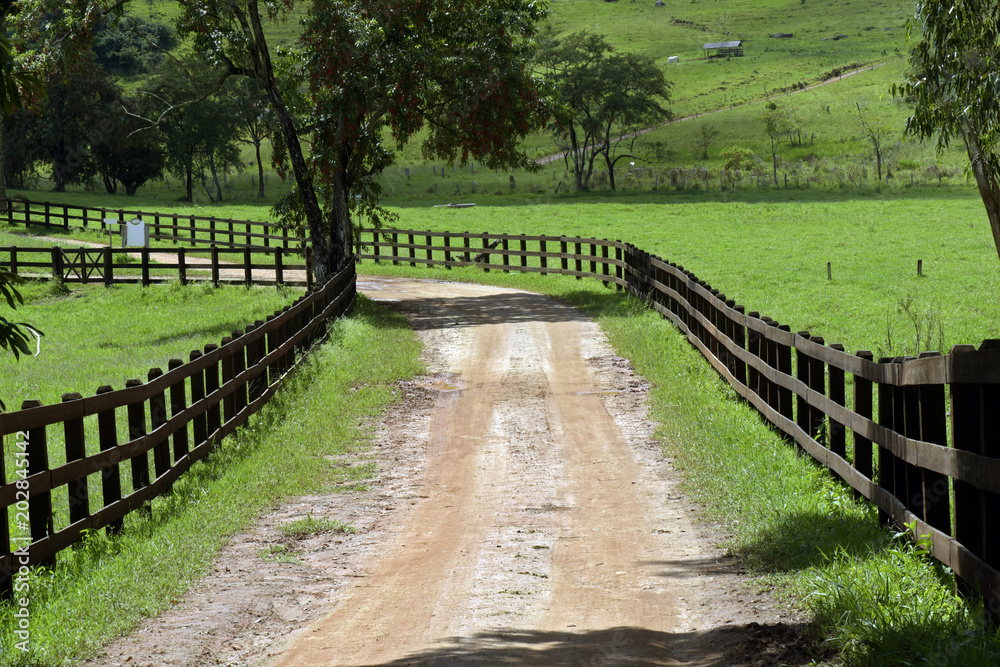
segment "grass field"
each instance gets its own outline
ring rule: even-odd
[[[441,209],[414,202],[394,207],[401,227],[422,230],[593,236],[623,240],[681,265],[746,307],[800,330],[823,336],[828,343],[841,343],[850,350],[869,349],[877,355],[913,354],[928,349],[945,351],[955,344],[979,344],[983,339],[1000,338],[1000,271],[979,196],[969,187],[929,186],[880,191],[815,189],[743,191],[727,193],[663,189],[656,192],[588,193],[569,196],[481,197],[478,206],[468,209]],[[265,220],[268,207],[229,204],[217,210],[227,217]],[[100,200],[97,196],[76,194],[73,201]],[[216,212],[215,208],[201,207],[199,213]],[[138,205],[156,206],[156,200],[147,200]],[[175,204],[168,210],[191,211]],[[829,261],[832,279],[826,278]]]

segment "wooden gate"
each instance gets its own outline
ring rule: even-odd
[[[72,282],[89,283],[92,277],[96,280],[104,280],[105,249],[58,249],[59,253],[54,253],[54,273],[66,282]]]

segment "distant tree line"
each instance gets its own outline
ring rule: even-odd
[[[260,154],[261,144],[273,134],[266,104],[251,81],[228,80],[220,88],[218,72],[194,56],[166,56],[179,43],[173,28],[163,22],[127,15],[118,20],[102,22],[94,32],[93,47],[46,76],[42,82],[43,93],[30,103],[3,117],[0,139],[0,177],[4,188],[31,188],[44,176],[50,179],[55,191],[64,191],[71,183],[133,195],[145,183],[174,173],[182,183],[182,199],[191,202],[198,187],[213,201],[222,200],[224,175],[234,170],[242,171],[241,143],[255,146],[259,196],[263,196],[263,167]]]

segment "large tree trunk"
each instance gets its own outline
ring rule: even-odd
[[[986,158],[979,144],[978,135],[966,127],[965,139],[971,167],[976,179],[977,184],[987,215],[996,250],[1000,258],[1000,186],[994,178],[993,173],[985,162]]]
[[[260,149],[261,145],[261,141],[258,137],[254,142],[255,147],[256,159],[258,170],[258,198],[265,198],[264,183],[264,172],[261,157],[261,153]]]
[[[573,157],[575,185],[577,191],[582,191],[584,187],[583,175],[584,163],[584,156],[581,154],[577,135],[572,121],[569,128],[570,146],[570,152]]]
[[[193,169],[192,165],[188,164],[185,167],[186,202],[193,203]]]
[[[301,149],[300,141],[292,116],[285,103],[275,77],[267,41],[262,26],[256,0],[247,3],[247,15],[240,19],[249,18],[249,23],[242,26],[252,43],[249,52],[252,63],[252,73],[243,70],[236,73],[252,76],[265,92],[278,121],[288,151],[288,155],[313,248],[313,273],[317,282],[321,283],[336,272],[336,268],[346,264],[348,258],[335,256],[330,239],[330,233],[316,194],[311,175]]]

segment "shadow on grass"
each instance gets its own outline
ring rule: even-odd
[[[450,665],[509,665],[532,666],[609,664],[634,667],[662,665],[688,664],[709,667],[764,665],[810,665],[818,656],[818,648],[809,638],[809,627],[795,624],[761,625],[753,623],[746,625],[729,625],[702,632],[661,632],[633,627],[619,627],[585,632],[555,631],[538,631],[515,629],[478,633],[468,637],[455,637],[441,647],[412,654],[388,662],[368,663],[375,667]]]
[[[862,560],[892,545],[887,533],[873,521],[852,513],[840,512],[826,513],[810,512],[783,514],[780,520],[741,545],[732,552],[753,567],[771,572],[792,572],[823,564],[838,551]]]

